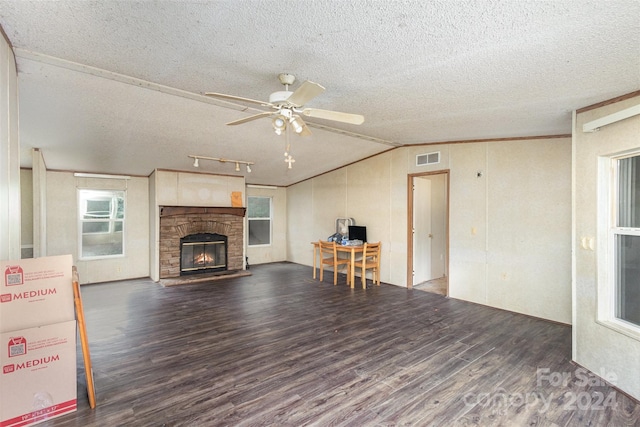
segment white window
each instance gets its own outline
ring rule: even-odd
[[[78,190],[79,222],[79,249],[80,259],[90,259],[120,256],[124,255],[124,235],[123,237],[125,218],[125,192],[108,190]]]
[[[272,207],[272,199],[269,197],[261,197],[249,196],[247,207],[248,229],[248,246],[271,245],[271,239]]]
[[[640,152],[606,159],[601,164],[600,172],[602,179],[601,195],[602,199],[599,222],[602,226],[607,225],[606,244],[606,255],[601,258],[606,261],[606,265],[599,264],[606,272],[606,276],[599,276],[598,297],[598,311],[599,321],[621,332],[640,339]]]

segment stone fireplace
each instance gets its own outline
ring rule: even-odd
[[[161,279],[177,277],[187,274],[193,274],[243,270],[244,265],[243,260],[244,222],[245,208],[217,207],[186,207],[162,206],[160,211],[159,259]],[[185,268],[185,262],[194,264]]]

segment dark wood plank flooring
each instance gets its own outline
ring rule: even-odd
[[[442,277],[433,279],[413,286],[413,289],[425,291],[447,296],[448,291],[447,287],[448,278],[446,277]]]
[[[605,384],[583,384],[576,365],[571,363],[571,327],[448,298],[431,293],[386,285],[349,289],[342,275],[338,286],[313,280],[310,267],[287,263],[252,266],[252,276],[165,288],[147,279],[82,286],[82,292],[97,393],[97,408],[89,409],[80,350],[78,356],[78,412],[42,423],[49,426],[448,426],[613,426],[640,425],[640,404]],[[540,377],[538,369],[547,369],[549,373],[569,373],[570,379],[565,386]]]

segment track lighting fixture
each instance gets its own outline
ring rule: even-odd
[[[193,167],[199,167],[199,159],[217,161],[221,163],[235,163],[235,171],[238,172],[240,171],[240,164],[246,165],[247,173],[251,173],[251,169],[250,165],[254,165],[255,162],[246,161],[221,158],[210,157],[204,156],[188,155],[189,158],[193,158],[194,160]]]

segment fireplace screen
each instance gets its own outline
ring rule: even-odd
[[[181,270],[180,268],[181,275],[220,271],[227,269],[227,237],[219,234],[202,233],[186,236],[181,239]]]

